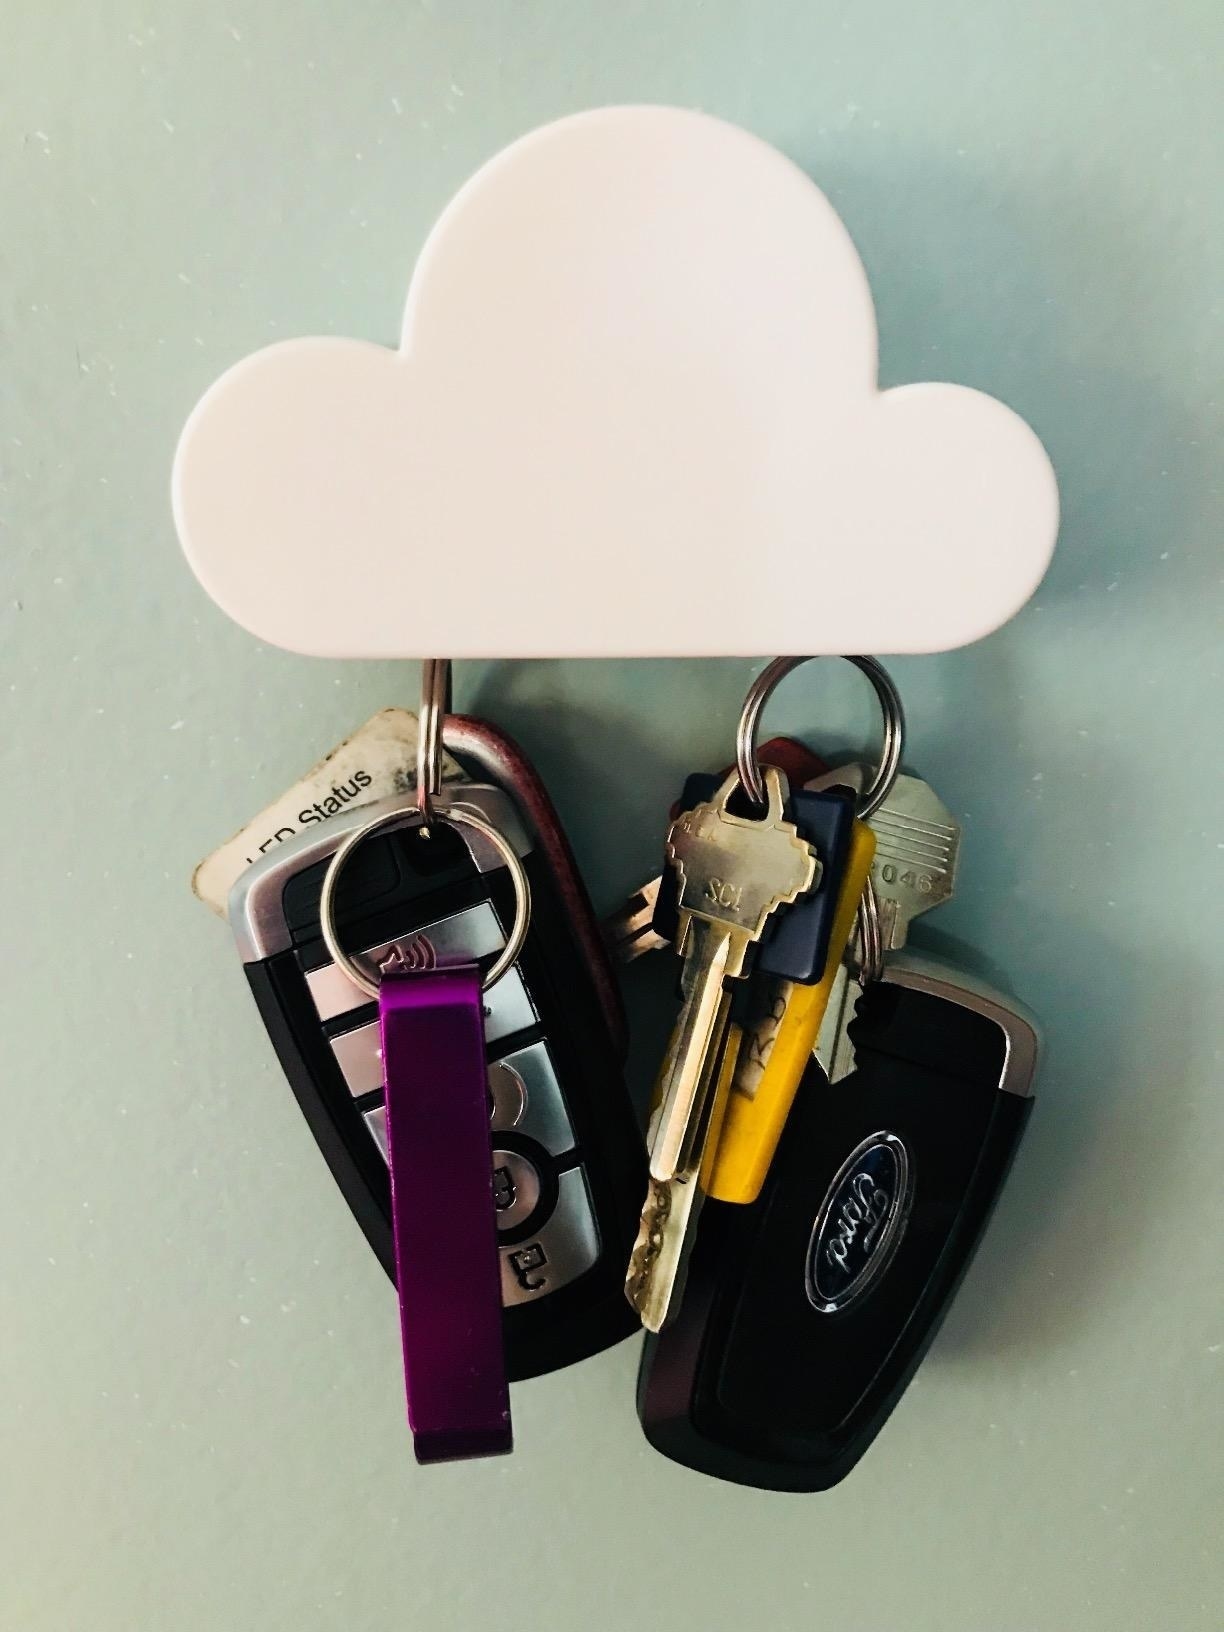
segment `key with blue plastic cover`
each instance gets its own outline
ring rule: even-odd
[[[603,921],[603,937],[610,955],[617,964],[628,964],[649,952],[661,951],[671,944],[677,928],[674,884],[669,884],[668,935],[661,934],[655,924],[656,906],[667,872],[655,875],[629,896],[621,907]],[[800,787],[828,772],[828,764],[795,739],[775,736],[758,749],[758,760],[763,765],[773,765],[784,773],[790,787]],[[709,782],[712,791],[732,768],[729,764]],[[681,803],[677,801],[671,812],[672,819],[681,812]]]
[[[713,1159],[706,1166],[705,1189],[713,1198],[747,1204],[758,1196],[829,1000],[872,859],[874,836],[856,817],[859,792],[840,784],[825,788],[792,790],[786,806],[802,836],[814,845],[823,865],[818,886],[771,923],[757,956],[753,980],[736,1009],[743,1038]],[[665,874],[656,911],[656,927],[666,927],[676,886]],[[689,777],[681,804],[704,794],[708,778]],[[738,799],[748,802],[741,787]]]
[[[755,968],[757,974],[811,985],[823,978],[840,888],[850,853],[856,807],[855,793],[841,785],[822,789],[791,788],[784,808],[787,819],[793,822],[801,837],[815,848],[822,867],[818,885],[805,897],[771,921],[757,953]],[[652,924],[656,935],[670,942],[675,940],[678,920],[678,890],[674,871],[667,869],[660,880]],[[722,778],[699,772],[687,778],[678,807],[687,811],[712,798]],[[728,806],[734,812],[747,815],[752,809],[741,789]]]

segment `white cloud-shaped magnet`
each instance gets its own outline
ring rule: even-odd
[[[429,236],[411,283],[399,352],[355,339],[313,338],[274,345],[233,366],[200,400],[181,435],[172,479],[176,521],[185,552],[205,588],[229,615],[263,639],[299,652],[344,657],[627,656],[936,651],[967,643],[998,627],[1028,599],[1046,568],[1057,534],[1057,488],[1048,458],[1030,427],[995,399],[957,384],[923,383],[879,391],[874,307],[863,268],[845,228],[824,195],[779,152],[735,126],[686,110],[635,106],[583,113],[537,130],[492,159],[460,190]]]

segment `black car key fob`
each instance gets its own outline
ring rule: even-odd
[[[1006,1000],[942,965],[903,954],[888,962],[881,981],[864,992],[852,1030],[858,1067],[834,1088],[815,1063],[805,1075],[760,1198],[749,1206],[707,1202],[681,1308],[673,1324],[646,1341],[638,1384],[638,1414],[651,1445],[678,1462],[736,1483],[781,1490],[820,1491],[843,1479],[877,1435],[924,1355],[982,1233],[1030,1112],[1038,1043],[1034,1022]]]
[[[507,1361],[511,1380],[536,1375],[583,1358],[630,1334],[638,1325],[623,1296],[623,1278],[645,1186],[643,1143],[621,1073],[623,1048],[611,983],[591,961],[603,951],[567,849],[540,830],[555,819],[538,785],[529,791],[530,820],[504,786],[454,783],[444,786],[435,803],[465,805],[507,837],[526,868],[533,896],[530,927],[520,959],[486,995],[489,1104]],[[377,1006],[331,962],[320,933],[319,896],[328,861],[348,833],[399,798],[341,813],[288,841],[246,871],[230,893],[229,916],[254,996],[301,1109],[350,1207],[389,1274],[394,1270]],[[335,919],[344,945],[390,967],[417,954],[423,938],[435,954],[472,956],[487,968],[514,920],[513,891],[504,865],[491,847],[439,822],[426,837],[418,826],[373,837],[355,853],[337,891]],[[479,722],[448,722],[447,731],[470,725],[478,763],[516,771],[522,763],[509,740]]]

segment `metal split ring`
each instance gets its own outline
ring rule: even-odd
[[[873,881],[869,877],[857,909],[854,960],[857,964],[860,982],[865,986],[878,981],[883,973],[885,954],[882,920],[878,895]]]
[[[319,916],[323,940],[337,968],[371,997],[378,997],[379,983],[339,941],[335,921],[335,897],[342,870],[357,847],[367,839],[388,828],[416,822],[423,826],[427,820],[473,829],[499,853],[509,872],[515,895],[515,920],[506,944],[482,980],[486,992],[506,974],[521,953],[528,931],[531,911],[530,882],[522,862],[509,840],[485,819],[464,806],[433,807],[428,819],[419,803],[380,813],[349,834],[332,856],[325,874],[320,899]]]
[[[841,659],[857,667],[870,681],[881,707],[884,732],[880,762],[873,780],[860,796],[857,813],[864,821],[877,810],[891,791],[900,766],[905,740],[905,716],[899,693],[890,676],[877,660],[868,656],[848,655]],[[800,656],[775,658],[753,682],[745,699],[736,734],[736,761],[739,778],[751,803],[761,807],[765,801],[765,791],[757,749],[759,723],[764,707],[781,681],[796,668],[814,659]]]
[[[417,781],[412,804],[378,814],[348,835],[332,855],[323,880],[319,911],[322,936],[334,963],[349,979],[371,997],[378,995],[378,980],[340,945],[335,922],[335,899],[341,872],[356,848],[368,838],[389,828],[415,823],[426,837],[435,822],[471,829],[493,847],[507,867],[515,893],[515,918],[510,937],[483,979],[486,992],[504,976],[520,955],[528,931],[531,911],[531,885],[520,857],[503,834],[470,808],[456,803],[441,808],[434,803],[442,786],[442,742],[444,721],[451,707],[451,662],[446,659],[425,659],[421,671],[421,702],[418,722]]]
[[[843,659],[858,668],[870,681],[880,704],[884,729],[880,762],[872,780],[859,797],[857,811],[858,819],[867,820],[886,800],[896,780],[905,746],[905,715],[899,693],[890,675],[875,658],[849,654]],[[748,797],[756,806],[764,803],[764,785],[756,748],[761,713],[779,683],[798,666],[810,660],[804,656],[774,659],[755,680],[746,697],[737,730],[736,751],[738,775]],[[883,970],[885,953],[882,917],[875,885],[869,877],[857,910],[855,959],[864,985],[878,980]]]

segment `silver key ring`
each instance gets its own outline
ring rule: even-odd
[[[858,966],[860,980],[865,987],[879,980],[883,972],[885,959],[882,921],[878,894],[873,881],[869,877],[856,913],[856,937],[855,960]]]
[[[890,793],[899,770],[905,743],[905,720],[903,706],[896,686],[881,664],[870,656],[846,655],[843,660],[857,667],[870,681],[881,707],[884,729],[881,758],[874,779],[859,798],[857,814],[864,821],[878,809]],[[765,803],[765,792],[757,750],[758,728],[763,709],[780,682],[795,669],[813,658],[800,656],[775,658],[754,681],[745,699],[736,734],[736,764],[741,783],[752,805],[761,806]]]
[[[457,804],[447,808],[430,806],[428,815],[419,799],[405,808],[385,811],[349,834],[331,857],[322,885],[319,914],[323,940],[336,966],[355,984],[372,997],[377,997],[380,983],[348,952],[341,947],[335,924],[335,895],[342,870],[356,848],[372,835],[394,826],[416,823],[425,828],[430,821],[471,829],[481,835],[501,856],[510,874],[515,896],[515,921],[507,943],[483,979],[483,990],[488,991],[507,973],[522,951],[530,923],[531,905],[530,881],[520,858],[506,837],[476,813]]]
[[[421,674],[421,702],[418,719],[416,803],[422,815],[424,832],[428,832],[435,815],[433,801],[440,791],[442,780],[442,740],[444,719],[449,710],[450,674],[451,668],[450,659],[423,659]]]

